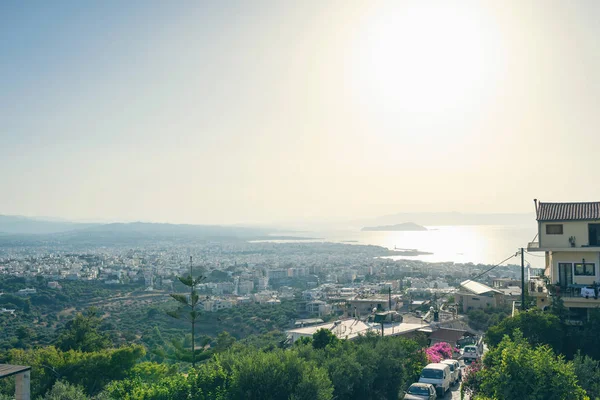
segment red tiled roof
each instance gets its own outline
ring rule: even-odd
[[[545,203],[539,202],[537,205],[537,221],[558,221],[581,220],[600,220],[600,202],[561,203]]]

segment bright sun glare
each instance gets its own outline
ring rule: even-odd
[[[354,82],[358,81],[360,94],[364,101],[372,106],[385,109],[400,109],[411,112],[442,112],[446,110],[466,109],[475,105],[490,82],[492,66],[486,62],[486,54],[496,46],[491,28],[481,23],[482,19],[475,9],[457,5],[427,5],[421,2],[401,7],[394,1],[394,10],[379,10],[366,20],[355,49],[357,70]]]

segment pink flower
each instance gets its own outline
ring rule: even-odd
[[[444,359],[452,358],[453,354],[453,349],[448,343],[444,342],[439,342],[430,347],[426,349],[426,355],[429,362],[435,363],[439,362]]]

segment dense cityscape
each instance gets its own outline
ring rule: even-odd
[[[322,1],[249,0],[5,1],[0,4],[0,400],[600,400],[600,190],[594,165],[600,143],[598,101],[600,97],[600,1],[505,0],[501,1],[428,0]]]
[[[481,308],[461,299],[467,292],[472,300],[477,295],[468,291],[469,279],[477,277],[503,295],[496,300],[483,293],[481,307],[490,308],[489,301],[494,300],[493,309],[499,311],[496,317],[509,314],[512,304],[520,295],[519,266],[513,265],[460,264],[452,262],[434,263],[395,257],[403,252],[369,245],[304,241],[297,237],[280,237],[275,241],[248,237],[192,238],[188,235],[171,236],[154,232],[151,241],[143,235],[134,239],[123,237],[123,244],[114,239],[122,233],[114,233],[110,240],[98,239],[98,245],[80,241],[81,232],[65,240],[60,233],[46,237],[6,235],[0,239],[0,322],[4,349],[57,345],[72,325],[73,318],[88,318],[111,342],[121,346],[139,344],[150,351],[142,360],[183,366],[189,359],[190,340],[186,324],[167,316],[176,305],[170,295],[185,295],[188,290],[179,279],[191,273],[202,278],[194,287],[199,296],[196,308],[200,313],[196,332],[204,346],[198,357],[203,361],[217,352],[224,351],[222,342],[229,337],[228,347],[234,342],[288,347],[334,323],[333,335],[341,339],[355,339],[368,334],[401,337],[420,335],[431,342],[434,336],[459,335],[451,339],[456,347],[459,339],[469,332],[477,337],[492,321],[475,313],[473,323],[469,324],[465,314]],[[379,322],[377,314],[392,312]],[[37,387],[39,393],[49,388]]]

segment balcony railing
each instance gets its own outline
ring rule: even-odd
[[[550,294],[554,296],[558,296],[566,298],[575,298],[588,299],[592,301],[597,301],[600,306],[600,287],[598,287],[595,292],[593,286],[577,285],[570,285],[564,286],[556,285],[552,285],[552,289],[550,290]]]
[[[539,242],[529,242],[527,247],[529,248],[527,249],[539,249],[540,245],[539,247]]]
[[[548,291],[546,283],[546,280],[541,277],[531,277],[528,283],[528,287],[527,289],[530,295],[537,298],[542,297],[548,297]]]
[[[547,293],[547,291],[546,284],[544,280],[539,278],[532,278],[529,282],[529,290],[530,294],[534,295],[536,294]]]

